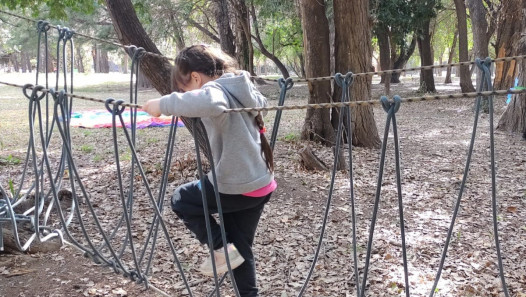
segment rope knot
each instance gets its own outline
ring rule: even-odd
[[[392,108],[392,112],[395,113],[399,110],[401,102],[401,97],[397,95],[396,94],[393,98],[393,101],[389,101],[387,97],[385,96],[381,96],[381,103],[383,108],[385,112],[389,113],[391,110]]]
[[[294,84],[293,79],[289,77],[290,78],[285,79],[282,77],[283,78],[279,78],[278,81],[279,86],[281,89],[290,90]]]
[[[352,72],[348,72],[344,77],[341,73],[337,73],[334,77],[334,79],[337,85],[343,88],[347,88],[348,87],[352,84],[354,78]]]
[[[23,93],[25,97],[32,101],[38,101],[45,97],[46,93],[44,86],[39,85],[35,86],[31,84],[27,84],[23,86]],[[32,91],[30,95],[28,94],[27,89],[32,89]]]
[[[114,115],[121,115],[124,110],[125,110],[126,106],[121,105],[125,102],[122,100],[116,100],[112,98],[108,98],[105,102],[105,106],[108,111]],[[113,107],[110,107],[110,104],[113,104]]]
[[[48,32],[51,27],[48,21],[40,20],[37,23],[37,31],[40,32]]]

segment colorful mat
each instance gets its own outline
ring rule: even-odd
[[[107,128],[112,126],[112,117],[111,113],[104,109],[105,110],[94,110],[73,112],[71,118],[71,127],[94,128]],[[149,127],[161,127],[168,126],[171,124],[172,116],[151,117],[146,111],[138,110],[137,113],[137,128],[141,129]],[[126,110],[122,114],[126,127],[131,127],[130,111]],[[177,123],[178,127],[183,127],[184,125],[180,119]],[[117,117],[117,126],[122,127],[119,119]]]

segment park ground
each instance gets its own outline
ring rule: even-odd
[[[402,104],[397,116],[401,150],[402,181],[409,276],[411,296],[428,296],[435,276],[461,181],[473,124],[473,99],[448,100]],[[283,112],[275,151],[276,175],[279,187],[266,207],[259,226],[255,246],[261,296],[296,296],[306,278],[318,241],[329,190],[330,173],[306,171],[300,164],[297,152],[307,144],[298,140],[306,111],[294,110]],[[470,172],[442,276],[434,296],[504,296],[499,278],[492,225],[489,131],[488,115],[481,115]],[[156,292],[114,273],[112,269],[94,264],[74,248],[66,245],[56,252],[0,254],[0,296],[155,296]],[[526,186],[526,143],[518,135],[497,131],[495,135],[497,175],[498,218],[505,276],[511,296],[526,297]],[[352,254],[348,172],[338,172],[321,254],[305,296],[351,296],[355,293]],[[387,157],[369,272],[367,296],[404,296],[404,285],[395,173],[393,134],[389,133]],[[71,133],[77,164],[103,220],[114,220],[120,203],[114,196],[115,178],[111,129],[73,129]],[[18,182],[28,141],[27,101],[18,88],[0,86],[0,184],[6,189],[9,179]],[[361,272],[365,264],[366,248],[378,176],[379,150],[356,147],[353,151],[354,177],[357,220],[358,267]],[[195,269],[207,255],[168,209],[164,215],[195,296],[205,296],[211,291],[212,281],[199,275]],[[78,75],[75,84],[76,93],[98,98],[128,98],[127,75]],[[138,132],[138,150],[141,162],[148,169],[153,185],[160,175],[159,165],[166,148],[167,128],[149,128]],[[172,191],[178,184],[195,178],[193,142],[188,132],[182,128],[178,133],[177,149],[168,191]],[[168,251],[160,248],[156,255],[154,274],[149,280],[155,287],[173,296],[187,295]],[[404,78],[401,84],[392,85],[392,95],[417,96],[417,76]],[[306,104],[308,95],[306,85],[298,83],[290,91],[285,104]],[[270,100],[270,105],[277,105],[278,85],[270,83],[258,87]],[[328,164],[332,164],[332,149],[311,143],[315,154]],[[0,74],[0,80],[23,84],[35,79],[29,75]],[[374,112],[379,134],[383,135],[386,113],[377,105]],[[77,110],[103,108],[102,104],[75,100],[74,105]],[[440,94],[459,92],[458,84],[448,85],[436,83]],[[495,97],[496,123],[505,106],[505,97]],[[140,90],[139,103],[158,96],[154,90]],[[379,99],[384,87],[373,81],[373,100]],[[149,217],[138,214],[136,224],[147,225]],[[269,111],[266,120],[270,135],[274,113]],[[51,146],[52,156],[60,151],[56,139]],[[138,203],[148,204],[147,199],[139,194]],[[224,289],[222,296],[234,296],[230,289]]]

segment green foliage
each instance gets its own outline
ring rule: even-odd
[[[74,11],[81,12],[85,14],[90,14],[94,12],[96,5],[102,3],[102,0],[0,0],[0,6],[6,7],[12,10],[23,10],[27,9],[31,10],[33,18],[39,16],[44,12],[49,12],[49,17],[56,19],[61,19],[63,20],[68,18],[67,11],[68,7]],[[45,8],[42,6],[45,5]]]
[[[14,183],[12,179],[9,179],[8,183],[10,194],[11,192],[12,197],[15,197],[16,193],[15,194]]]

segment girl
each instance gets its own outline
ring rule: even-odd
[[[254,258],[252,247],[257,226],[265,204],[277,186],[273,176],[273,158],[271,149],[264,135],[265,129],[260,113],[224,113],[224,109],[247,107],[262,107],[266,105],[266,98],[253,86],[248,72],[235,70],[232,58],[220,51],[204,45],[195,45],[184,49],[177,56],[171,77],[173,93],[147,102],[142,108],[153,116],[170,115],[193,117],[200,117],[208,133],[216,172],[218,191],[220,197],[227,240],[228,255],[237,285],[241,296],[258,296]],[[208,243],[201,191],[204,186],[210,214],[218,212],[210,172],[202,185],[198,180],[188,183],[177,188],[172,198],[172,209],[203,245]],[[227,272],[227,268],[220,228],[214,218],[210,216],[212,237],[216,268],[218,273]],[[199,268],[204,275],[213,275],[211,259],[207,259]]]

